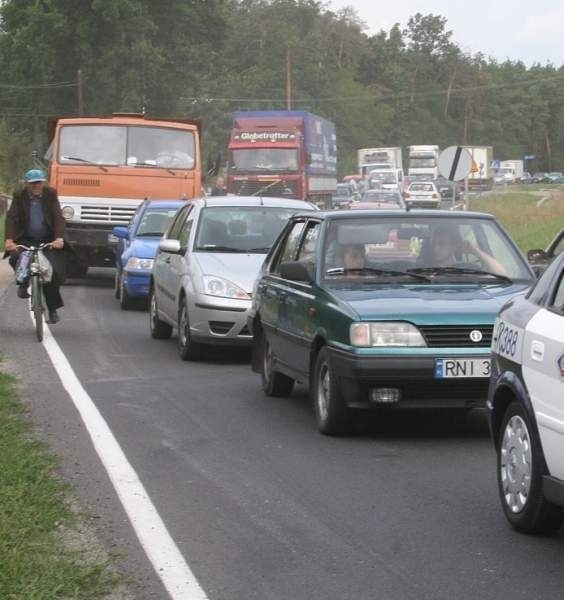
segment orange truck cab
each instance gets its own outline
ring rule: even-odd
[[[157,119],[135,114],[115,114],[110,117],[79,117],[59,118],[53,121],[51,128],[51,143],[47,155],[50,165],[49,183],[57,189],[71,244],[74,248],[78,263],[70,267],[76,276],[85,274],[89,266],[114,266],[114,251],[108,239],[114,225],[126,225],[143,199],[172,199],[191,198],[201,195],[200,123],[195,121]]]

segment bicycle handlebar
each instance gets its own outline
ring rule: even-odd
[[[38,246],[39,247],[33,246],[29,247],[22,244],[18,244],[17,243],[16,248],[20,248],[24,250],[34,251],[37,250],[42,250],[52,245],[51,241],[50,243],[43,243]]]

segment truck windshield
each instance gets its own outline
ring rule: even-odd
[[[410,158],[410,168],[425,168],[427,167],[432,168],[436,166],[436,162],[435,158]]]
[[[297,149],[289,148],[254,148],[252,149],[237,149],[232,151],[231,169],[238,171],[252,172],[253,171],[261,172],[266,171],[298,171],[298,153]]]
[[[58,160],[60,164],[91,164],[111,166],[132,166],[177,169],[193,169],[195,162],[195,147],[194,134],[189,131],[162,127],[105,125],[68,125],[61,128],[59,144]]]

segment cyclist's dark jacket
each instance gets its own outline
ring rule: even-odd
[[[30,197],[28,190],[24,189],[18,192],[14,193],[12,202],[6,216],[5,231],[5,239],[11,239],[16,242],[24,238],[29,223]],[[66,232],[66,224],[60,206],[56,190],[45,185],[41,197],[43,209],[43,217],[48,228],[52,233],[52,239],[61,238],[65,240],[65,248],[69,248],[68,238]],[[45,239],[41,241],[53,241]]]

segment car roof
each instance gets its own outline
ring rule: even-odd
[[[214,196],[192,199],[193,203],[202,207],[218,206],[223,207],[233,206],[234,207],[246,207],[259,206],[283,208],[294,208],[297,210],[317,210],[314,204],[301,200],[274,197],[254,196],[245,196],[228,195],[224,196]]]
[[[411,217],[430,217],[448,219],[463,219],[478,218],[492,220],[497,220],[492,214],[477,212],[441,210],[437,209],[419,210],[393,209],[395,210],[377,210],[373,211],[367,210],[363,211],[362,218],[375,217],[379,218],[394,217],[403,217],[408,219]],[[314,214],[297,212],[291,219],[296,219],[301,217],[321,219],[322,220],[337,220],[350,218],[359,219],[358,210],[337,210],[335,211],[320,211]]]
[[[146,209],[151,208],[158,206],[160,208],[177,208],[185,204],[187,200],[148,200],[146,205]]]

